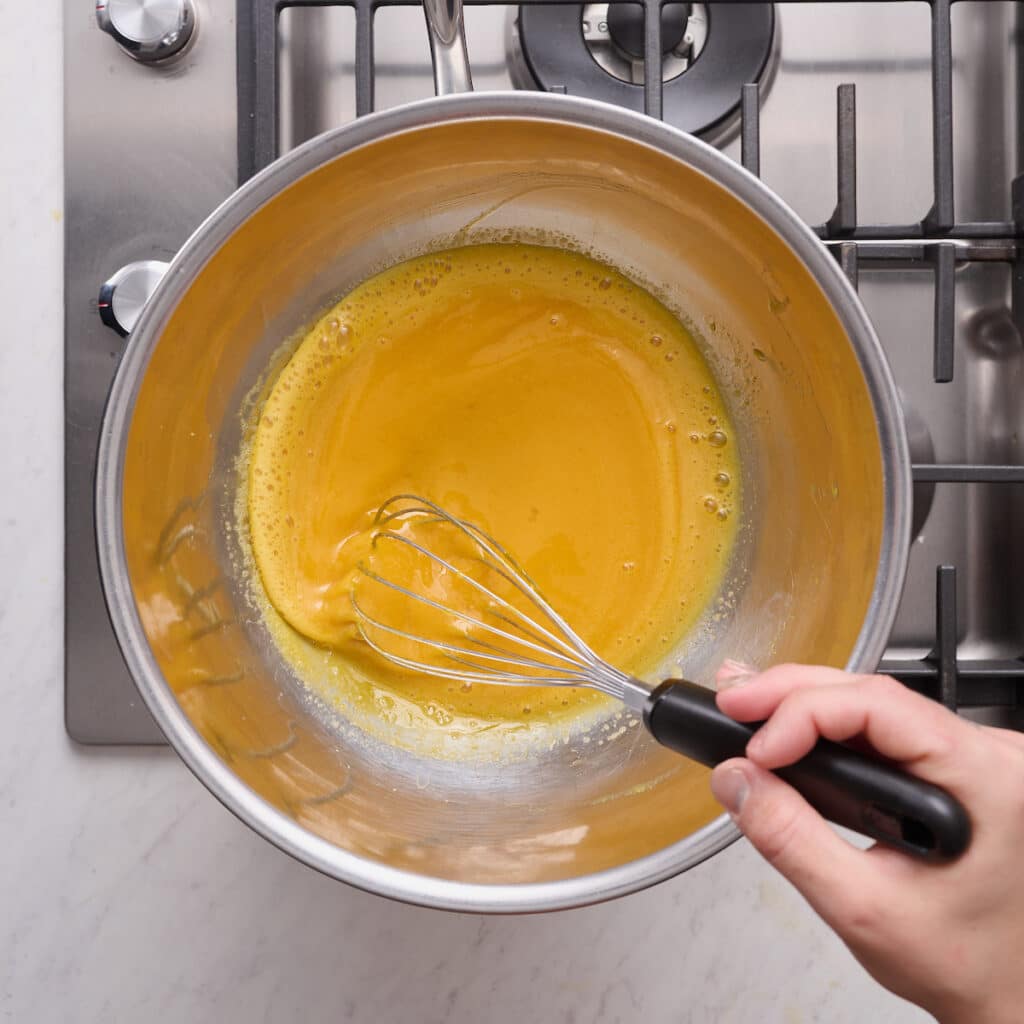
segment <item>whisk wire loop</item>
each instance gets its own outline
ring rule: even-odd
[[[357,581],[365,580],[387,589],[442,617],[440,621],[461,637],[457,643],[439,636],[424,635],[385,620],[361,603],[354,585],[351,598],[360,637],[376,652],[394,664],[410,670],[457,681],[513,685],[588,686],[627,701],[648,693],[642,684],[600,659],[546,600],[528,574],[496,540],[474,524],[453,515],[430,500],[414,494],[399,494],[382,504],[375,518],[371,538],[371,554],[383,543],[400,543],[465,586],[481,601],[480,607],[454,607],[380,572],[361,561]],[[484,572],[496,574],[530,605],[530,613],[421,541],[397,531],[406,522],[451,527],[470,544],[471,558]],[[391,637],[423,652],[422,658],[389,646],[383,637]],[[424,660],[428,652],[440,656],[436,661]]]

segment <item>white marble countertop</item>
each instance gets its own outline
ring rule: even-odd
[[[15,1021],[361,1021],[390,1022],[639,1021],[857,1024],[866,1020],[908,1024],[929,1018],[876,986],[794,892],[742,842],[673,882],[609,905],[553,915],[502,919],[453,915],[395,905],[319,876],[268,845],[225,811],[167,750],[84,750],[67,739],[62,722],[62,208],[60,0],[37,0],[18,18],[7,18],[0,39],[0,277],[6,321],[0,342],[0,885],[0,1019]]]

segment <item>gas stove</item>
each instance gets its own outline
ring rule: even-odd
[[[882,668],[949,706],[989,719],[1024,726],[1024,175],[1024,14],[1014,2],[731,3],[567,3],[542,0],[500,5],[467,0],[466,27],[476,89],[543,89],[618,103],[698,134],[762,177],[818,232],[857,287],[886,349],[905,403],[914,461],[914,533],[906,589]],[[433,80],[422,10],[408,0],[133,0],[65,0],[65,169],[66,727],[74,740],[102,744],[161,742],[162,738],[134,689],[107,618],[96,556],[93,510],[94,464],[104,402],[130,326],[166,264],[201,220],[239,184],[291,147],[364,114],[433,95]]]

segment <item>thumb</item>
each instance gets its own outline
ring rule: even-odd
[[[714,795],[730,814],[737,825],[763,857],[795,886],[822,917],[833,926],[850,917],[851,901],[878,884],[877,878],[870,882],[866,876],[872,869],[864,853],[843,840],[797,791],[773,774],[743,757],[721,763],[711,775],[711,787]]]

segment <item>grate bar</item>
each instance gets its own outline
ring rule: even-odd
[[[760,176],[760,88],[758,83],[743,84],[741,95],[741,164],[755,176]]]
[[[955,710],[957,703],[958,675],[957,654],[957,617],[956,568],[950,565],[939,565],[936,570],[936,645],[928,659],[936,662],[938,688],[937,699],[946,706]]]
[[[1024,466],[1010,465],[942,464],[913,464],[912,469],[914,482],[927,483],[1024,483]]]
[[[1021,247],[1015,242],[997,240],[971,241],[960,239],[945,241],[921,241],[905,238],[896,238],[887,240],[874,241],[833,239],[823,242],[827,246],[856,245],[861,260],[906,269],[926,269],[935,264],[935,251],[942,245],[951,247],[956,263],[997,262],[1015,263],[1021,256]]]
[[[857,244],[850,242],[845,242],[839,245],[839,260],[841,268],[855,290],[859,288],[859,257]]]
[[[276,40],[278,9],[276,0],[261,2],[256,1],[248,9],[248,18],[239,17],[236,36],[237,82],[237,141],[238,183],[242,184],[277,156],[277,77]]]
[[[1024,705],[1024,661],[1016,660],[996,661],[984,660],[958,661],[957,708],[1018,708]],[[937,700],[939,686],[937,667],[928,660],[883,660],[878,667],[879,672],[893,676],[912,689]]]
[[[374,7],[367,3],[359,3],[355,5],[356,23],[355,60],[355,73],[356,113],[359,118],[373,112],[374,100],[374,76],[373,29]]]
[[[1024,238],[1024,228],[1011,222],[966,222],[953,225],[946,229],[938,229],[919,223],[901,225],[895,224],[859,225],[849,233],[848,238],[858,241],[883,241],[897,238],[912,241],[937,241],[951,239],[1004,240]],[[828,240],[830,236],[828,224],[814,228],[819,237]]]
[[[662,115],[663,84],[661,70],[662,63],[661,26],[661,0],[646,0],[644,12],[645,38],[644,61],[644,110],[647,115],[660,120]]]
[[[1019,332],[1024,337],[1024,257],[1019,256],[1013,266],[1011,276],[1011,308],[1013,320]],[[1018,12],[1020,55],[1018,59],[1018,81],[1020,85],[1018,96],[1018,109],[1022,124],[1019,142],[1021,155],[1024,155],[1024,12]],[[1011,183],[1011,204],[1013,220],[1019,232],[1024,236],[1024,174],[1019,174]]]
[[[952,70],[950,0],[932,0],[932,96],[934,204],[922,224],[926,231],[949,230],[954,223],[952,94]]]
[[[930,253],[935,265],[933,365],[933,378],[938,383],[948,383],[954,379],[955,282],[956,248],[952,242],[940,242]]]
[[[856,114],[856,93],[854,84],[846,83],[838,86],[837,93],[837,205],[825,228],[825,233],[829,238],[849,235],[855,230],[857,223]]]

